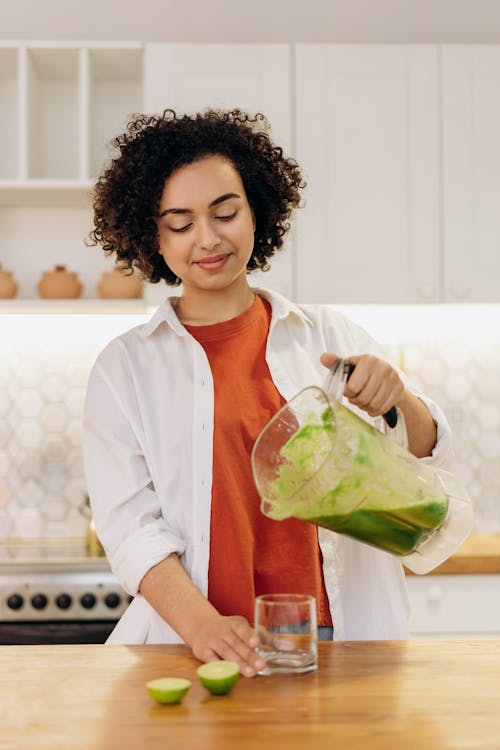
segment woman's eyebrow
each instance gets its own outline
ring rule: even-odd
[[[240,198],[242,197],[238,194],[230,192],[222,195],[210,202],[209,207],[212,207],[232,198]],[[183,208],[170,208],[172,209],[167,209],[161,212],[158,216],[158,219],[168,214],[186,214],[193,213],[193,209]]]

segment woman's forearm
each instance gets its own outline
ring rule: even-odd
[[[165,621],[171,626],[186,643],[192,644],[196,632],[210,620],[218,618],[219,614],[209,601],[205,598],[192,582],[179,560],[176,554],[171,554],[148,571],[142,580],[140,586],[140,592]]]
[[[140,592],[160,615],[192,649],[194,656],[202,661],[212,661],[218,659],[236,660],[244,675],[251,677],[264,667],[263,659],[255,652],[257,639],[250,624],[241,615],[222,616],[194,585],[185,571],[176,555],[172,554],[149,570],[140,583]]]
[[[416,457],[421,458],[431,455],[432,451],[436,444],[437,438],[437,430],[436,425],[431,414],[423,402],[417,397],[409,391],[405,389],[403,397],[397,404],[404,415],[408,437],[409,445],[409,449]]]

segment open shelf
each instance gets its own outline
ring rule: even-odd
[[[114,50],[98,48],[89,50],[88,58],[89,84],[89,174],[95,177],[101,172],[109,157],[110,145],[113,138],[126,130],[126,125],[132,114],[142,111],[143,106],[142,87],[142,49],[130,49]]]
[[[18,299],[0,302],[2,312],[70,312],[136,310],[148,307],[144,301],[126,301],[113,302],[94,300],[101,274],[113,265],[100,248],[87,247],[88,234],[92,227],[92,187],[109,157],[109,143],[124,130],[131,115],[143,110],[143,45],[136,42],[56,42],[28,41],[0,41],[0,266],[11,272],[18,285]],[[82,284],[84,299],[50,302],[36,299],[38,282],[44,272],[52,269],[55,265],[63,265],[77,274]]]
[[[95,181],[88,179],[0,179],[0,206],[79,206],[90,204],[92,187]]]
[[[0,190],[10,190],[9,182],[19,180],[17,198],[25,194],[28,201],[34,199],[30,188],[45,189],[46,180],[82,182],[97,177],[109,156],[109,145],[114,137],[124,130],[131,115],[143,110],[143,49],[140,43],[58,43],[0,42],[0,106],[2,113],[0,121]]]
[[[66,49],[28,48],[26,52],[26,100],[27,134],[27,178],[74,178],[78,176],[81,114],[78,107],[79,97],[79,53],[77,49]]]
[[[135,299],[131,300],[123,299],[92,299],[88,298],[72,299],[22,299],[17,298],[8,300],[0,299],[0,314],[8,314],[12,315],[25,314],[135,314],[150,314],[158,307],[149,303],[144,299]]]
[[[8,47],[0,49],[0,110],[1,114],[0,121],[0,177],[13,178],[17,176],[18,172],[19,142],[19,130],[18,53],[17,49]]]

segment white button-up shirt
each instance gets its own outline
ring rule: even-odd
[[[159,307],[148,323],[138,326],[113,340],[98,357],[89,378],[84,417],[84,464],[95,525],[115,575],[126,590],[135,597],[109,639],[113,643],[179,642],[180,638],[138,592],[140,582],[149,569],[172,553],[176,553],[192,581],[206,597],[208,588],[214,404],[213,382],[209,363],[203,348],[187,331],[175,315],[175,298],[169,298]],[[319,529],[319,540],[323,558],[325,584],[329,598],[336,639],[382,639],[407,637],[407,598],[401,559],[326,529]],[[368,352],[384,357],[381,347],[363,330],[327,305],[295,305],[276,293],[261,289],[256,291],[271,303],[272,313],[266,356],[271,376],[279,392],[287,401],[308,385],[322,385],[327,371],[319,362],[320,353],[328,351],[343,357]],[[427,405],[437,425],[438,439],[432,457],[423,460],[442,464],[450,442],[448,422],[436,404],[412,389]]]

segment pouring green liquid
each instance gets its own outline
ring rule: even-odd
[[[292,516],[352,537],[398,555],[409,555],[444,521],[448,508],[448,498],[433,476],[426,475],[426,467],[422,466],[415,470],[415,462],[403,448],[388,439],[341,404],[334,404],[321,414],[321,420],[312,420],[296,431],[280,450],[278,468],[265,502],[265,514],[277,520]]]

